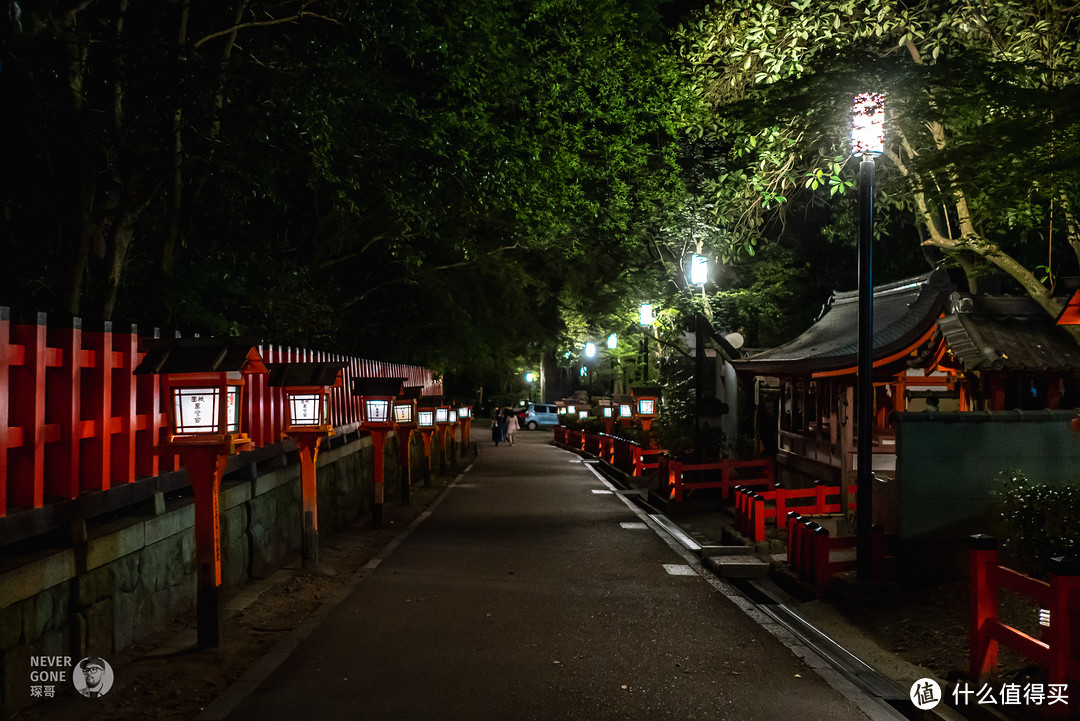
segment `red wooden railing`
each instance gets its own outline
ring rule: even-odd
[[[792,511],[786,516],[788,564],[799,577],[813,585],[819,593],[824,591],[831,577],[839,572],[855,570],[857,561],[853,558],[833,560],[832,551],[854,548],[856,544],[856,536],[832,537],[829,531],[812,520]],[[879,526],[874,526],[871,535],[871,575],[874,580],[884,579],[890,573],[888,547],[890,539]]]
[[[1047,685],[1057,686],[1072,682],[1067,704],[1051,704],[1043,708],[1047,715],[1074,718],[1080,710],[1076,683],[1080,681],[1080,599],[1080,571],[1075,560],[1060,561],[1056,558],[1046,581],[1035,579],[997,564],[997,542],[991,537],[978,535],[971,538],[969,555],[971,600],[970,613],[970,672],[972,681],[980,682],[997,670],[998,644],[1003,644],[1026,657],[1046,671]],[[998,593],[1003,589],[1028,597],[1049,611],[1049,623],[1042,638],[1038,639],[998,620]]]
[[[53,501],[74,499],[85,493],[104,490],[178,468],[176,456],[156,454],[160,431],[167,424],[159,376],[133,376],[132,371],[143,355],[136,326],[117,331],[109,322],[96,331],[85,330],[79,318],[49,327],[45,314],[37,314],[35,323],[12,323],[10,309],[0,308],[0,517],[22,510],[40,508]],[[260,349],[266,362],[346,361],[343,387],[332,389],[331,418],[336,427],[354,426],[360,421],[360,400],[349,393],[353,377],[405,377],[407,385],[423,385],[426,393],[439,393],[440,385],[425,368],[267,344]],[[249,376],[245,393],[245,428],[257,447],[278,443],[284,416],[284,394],[281,388],[268,388],[265,374]]]
[[[643,448],[639,443],[611,435],[558,426],[554,429],[554,441],[559,444],[590,453],[632,476],[641,476],[643,472],[658,467],[657,456],[665,452],[661,450]]]
[[[712,463],[688,463],[663,453],[659,456],[658,481],[660,493],[680,503],[687,492],[700,489],[720,489],[722,498],[726,500],[737,486],[759,486],[772,489],[775,478],[775,464],[771,458],[742,461],[727,459]]]
[[[776,527],[781,527],[789,511],[795,511],[807,515],[835,514],[843,512],[840,486],[827,486],[819,481],[812,488],[798,489],[786,489],[778,486],[770,490],[756,490],[746,487],[735,488],[735,524],[738,531],[755,541],[764,541],[766,522],[771,520]],[[856,508],[855,496],[856,486],[849,486],[849,511]]]

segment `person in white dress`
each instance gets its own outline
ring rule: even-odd
[[[506,428],[506,438],[511,446],[513,446],[516,431],[519,429],[519,423],[518,416],[513,413],[508,413],[508,416]]]

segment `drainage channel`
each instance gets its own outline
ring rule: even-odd
[[[725,583],[737,590],[762,613],[787,630],[857,687],[886,706],[899,717],[918,721],[965,721],[966,717],[954,709],[943,704],[932,710],[919,710],[909,699],[907,690],[860,659],[819,629],[808,622],[783,602],[775,598],[752,579],[726,579]],[[689,551],[696,554],[700,553],[702,546],[674,522],[640,497],[632,497],[633,501],[646,512],[648,516]]]

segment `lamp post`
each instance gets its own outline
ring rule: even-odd
[[[165,377],[163,386],[168,397],[166,438],[158,444],[158,452],[178,455],[190,478],[195,504],[195,548],[197,575],[197,643],[200,648],[219,646],[221,635],[221,554],[219,492],[228,457],[254,445],[241,428],[242,393],[245,375],[268,372],[254,341],[235,338],[220,340],[194,338],[146,341],[146,354],[134,370],[135,375],[161,374]]]
[[[462,429],[462,455],[472,447],[471,438],[472,406],[462,405],[458,409],[458,416]]]
[[[639,307],[639,323],[643,328],[642,347],[642,351],[644,366],[643,382],[649,383],[649,343],[650,335],[649,331],[654,321],[653,305],[649,303],[642,303]]]
[[[611,379],[611,393],[614,394],[616,390],[616,352],[618,345],[618,337],[616,333],[611,333],[606,340],[606,345],[609,351],[609,360]]]
[[[373,491],[372,522],[376,525],[382,524],[384,499],[384,451],[385,439],[394,426],[392,407],[396,398],[402,394],[404,378],[353,378],[352,394],[361,397],[362,422],[361,427],[370,433],[373,443]]]
[[[705,358],[705,353],[703,341],[704,327],[704,316],[700,310],[695,309],[695,429],[700,432],[701,428],[702,402],[702,378],[704,374]],[[705,293],[704,286],[708,282],[709,270],[708,258],[699,254],[692,254],[690,268],[690,283],[701,288],[703,299]],[[701,455],[702,449],[698,447],[696,451]],[[694,445],[700,446],[700,438]]]
[[[404,397],[396,399],[393,405],[394,422],[396,427],[399,444],[399,462],[401,469],[401,498],[402,502],[409,502],[411,495],[411,438],[413,430],[417,427],[417,400],[420,396],[423,386],[408,386],[403,389]]]
[[[586,364],[588,375],[588,391],[590,403],[593,393],[593,383],[592,362],[595,358],[597,354],[597,348],[596,344],[592,342],[588,342],[585,346],[584,353],[586,359]]]
[[[858,275],[859,323],[856,423],[858,427],[856,489],[857,497],[856,526],[856,575],[859,580],[868,580],[872,577],[871,536],[873,483],[872,454],[874,408],[873,371],[873,304],[872,247],[874,157],[884,150],[884,96],[876,93],[865,93],[855,96],[852,118],[852,153],[861,158],[859,173],[859,244]]]
[[[286,395],[286,417],[281,436],[295,439],[300,459],[301,477],[301,495],[302,561],[305,566],[317,566],[319,562],[316,464],[320,441],[335,434],[329,415],[329,389],[342,386],[342,372],[347,363],[341,362],[321,363],[287,363],[271,365],[268,381],[269,387],[283,387]]]
[[[450,409],[442,402],[442,396],[438,396],[438,403],[435,407],[435,423],[439,441],[439,471],[441,476],[446,473],[446,433],[450,423]]]
[[[431,442],[431,438],[435,431],[435,408],[425,405],[426,398],[421,398],[417,412],[417,426],[421,433],[423,443],[425,460],[424,467],[424,487],[428,489],[431,485],[431,462],[430,458]]]

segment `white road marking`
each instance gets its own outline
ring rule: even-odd
[[[630,530],[647,530],[648,526],[644,523],[640,522],[621,522],[620,525],[622,528]]]
[[[662,564],[666,572],[671,575],[692,576],[699,575],[691,566],[683,564]]]
[[[612,494],[613,492],[609,490],[599,489],[592,489],[591,493],[596,494]]]

